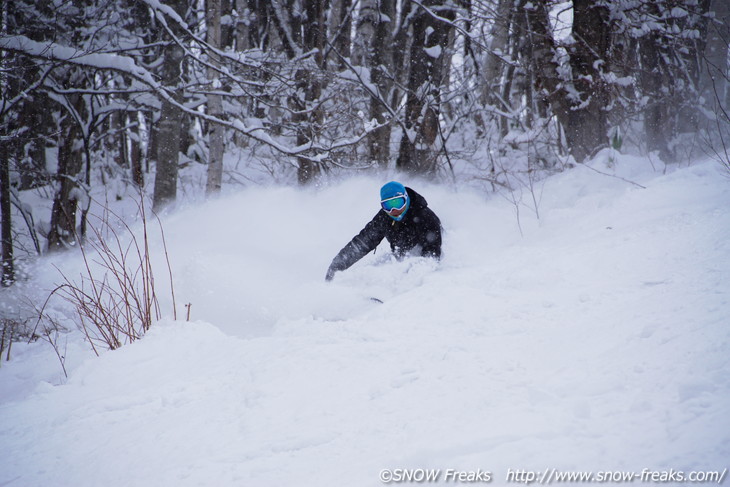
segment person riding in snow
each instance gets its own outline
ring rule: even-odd
[[[392,180],[380,189],[381,209],[365,227],[336,256],[329,267],[325,279],[330,282],[336,272],[346,270],[378,246],[383,239],[387,239],[396,258],[401,259],[409,253],[439,259],[441,255],[441,226],[439,218],[428,206],[425,198],[412,189]]]

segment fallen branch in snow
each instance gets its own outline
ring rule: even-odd
[[[57,321],[51,319],[50,322],[51,326],[45,326],[41,337],[48,342],[52,347],[59,361],[65,377],[68,378],[68,373],[65,365],[66,357],[65,346],[62,354],[59,343],[59,336],[64,329]]]
[[[640,184],[622,177],[604,172],[594,168],[586,164],[580,164],[580,166],[585,167],[599,174],[610,177],[615,178],[636,186],[642,189],[647,189],[646,187]]]

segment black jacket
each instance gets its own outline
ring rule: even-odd
[[[335,272],[347,269],[377,247],[384,237],[390,242],[391,249],[397,258],[401,258],[418,247],[422,256],[441,258],[441,226],[439,218],[427,205],[425,198],[407,186],[406,190],[410,199],[410,207],[401,221],[395,221],[381,209],[357,236],[353,238],[337,255],[333,260],[328,270],[326,280],[331,279]]]

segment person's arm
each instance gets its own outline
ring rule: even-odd
[[[422,256],[429,257],[440,259],[441,255],[442,237],[442,231],[440,221],[433,211],[429,210],[429,214],[427,219],[428,223],[426,228],[425,241],[422,247]]]
[[[364,228],[361,232],[352,239],[337,255],[333,260],[328,269],[326,276],[327,281],[331,280],[334,276],[335,272],[346,270],[370,252],[375,249],[385,236],[385,229],[383,216],[388,217],[380,211]]]

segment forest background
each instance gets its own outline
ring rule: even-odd
[[[181,186],[193,184],[213,196],[225,185],[240,186],[264,182],[310,185],[364,171],[392,171],[448,184],[461,180],[482,185],[486,191],[512,191],[589,159],[604,149],[638,153],[667,165],[709,156],[729,166],[726,145],[730,142],[728,72],[730,3],[720,0],[316,0],[8,0],[0,8],[0,182],[2,201],[2,284],[10,287],[22,273],[23,263],[45,253],[74,246],[86,237],[91,193],[110,201],[140,193],[149,195],[155,212],[176,203]],[[189,168],[200,168],[206,177],[187,183],[182,175]]]

